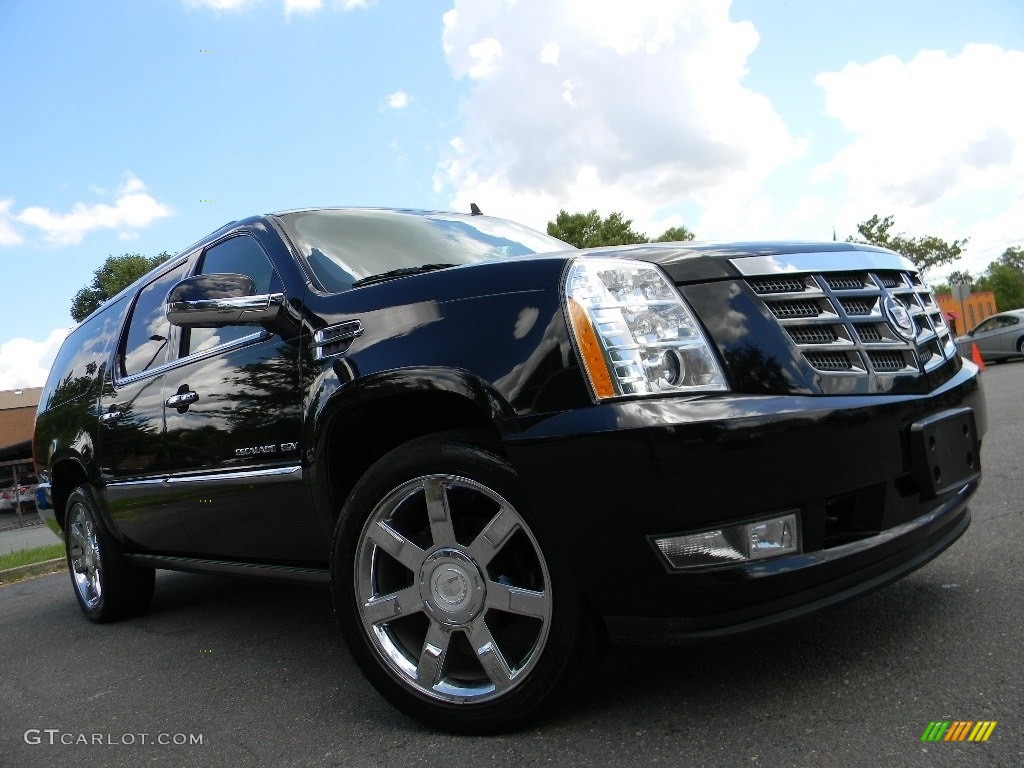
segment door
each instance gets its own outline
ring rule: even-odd
[[[177,343],[178,361],[164,373],[163,391],[166,413],[169,484],[195,555],[281,562],[322,561],[328,558],[326,538],[318,528],[300,465],[302,416],[298,369],[298,340],[281,337],[255,324],[217,328],[182,328]],[[247,275],[254,281],[258,295],[283,291],[282,282],[257,240],[243,234],[216,243],[203,253],[196,274],[230,273]]]
[[[164,300],[169,289],[184,276],[187,265],[183,263],[158,277],[142,288],[133,305],[115,351],[114,364],[101,392],[97,449],[107,506],[115,529],[138,547],[172,551],[187,548],[187,536],[176,515],[163,498],[167,461],[164,433],[163,375],[167,366],[171,329],[164,316]]]

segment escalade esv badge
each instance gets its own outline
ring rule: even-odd
[[[101,306],[66,337],[41,395],[33,442],[44,520],[64,539],[73,593],[88,620],[109,622],[147,609],[161,568],[327,583],[342,636],[360,670],[393,706],[435,728],[460,733],[496,732],[525,726],[594,674],[604,638],[704,637],[763,626],[845,601],[907,575],[951,547],[971,523],[968,502],[980,483],[985,404],[976,366],[959,355],[935,299],[912,262],[892,251],[847,242],[653,243],[582,250],[512,222],[485,216],[412,210],[325,208],[294,210],[233,221],[162,264]]]

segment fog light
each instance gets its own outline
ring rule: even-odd
[[[774,518],[678,536],[655,539],[655,544],[672,568],[678,569],[728,565],[758,560],[799,552],[800,546],[797,514],[795,512]]]

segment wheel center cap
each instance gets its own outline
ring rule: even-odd
[[[463,570],[457,566],[445,564],[434,570],[432,578],[432,590],[437,604],[442,607],[454,609],[458,609],[466,600],[469,590],[469,578]]]
[[[469,622],[478,615],[484,604],[485,591],[484,580],[478,567],[468,555],[457,549],[443,548],[428,556],[421,567],[419,585],[425,607],[437,620],[449,625],[461,625]]]

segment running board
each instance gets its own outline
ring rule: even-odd
[[[134,565],[162,569],[203,573],[212,573],[253,577],[281,581],[329,584],[330,576],[328,569],[321,569],[250,563],[170,556],[141,554],[125,554],[124,558]]]

